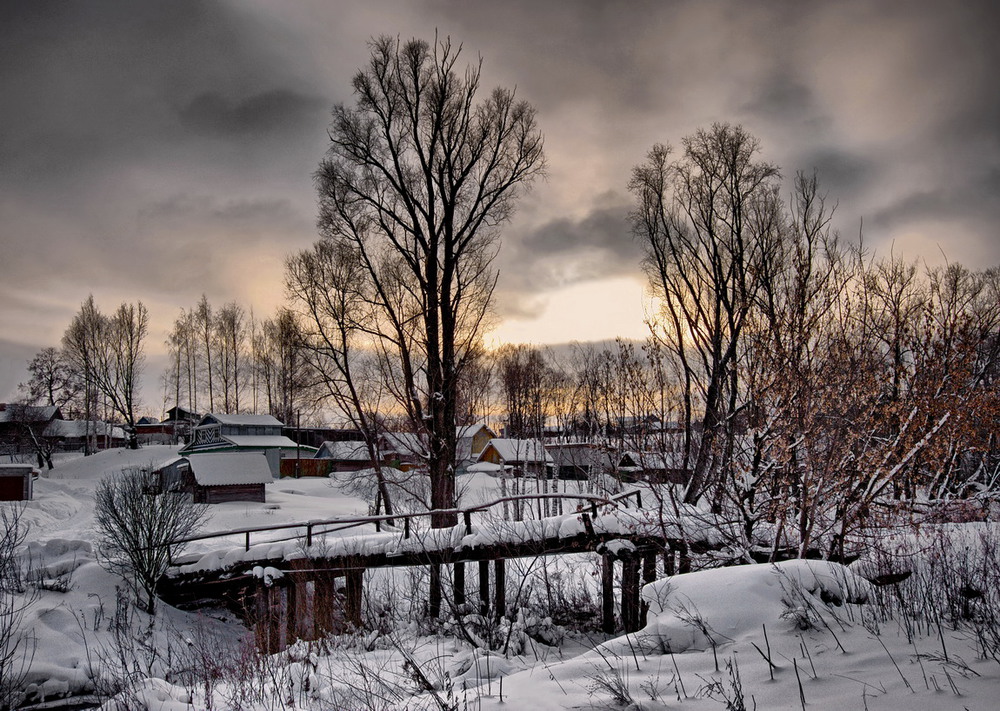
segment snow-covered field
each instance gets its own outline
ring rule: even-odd
[[[383,622],[358,634],[296,645],[270,658],[254,653],[246,629],[226,611],[183,612],[162,604],[153,621],[115,595],[122,582],[99,566],[94,548],[93,494],[99,479],[122,468],[160,462],[176,454],[175,447],[147,447],[137,452],[116,449],[90,457],[67,457],[36,483],[34,500],[26,504],[22,519],[30,526],[27,547],[41,590],[21,622],[34,650],[26,680],[32,702],[52,704],[65,696],[101,692],[109,709],[358,709],[756,709],[995,709],[1000,691],[1000,663],[990,657],[998,648],[988,624],[998,613],[977,606],[994,604],[996,595],[967,593],[968,624],[952,625],[939,608],[919,608],[929,600],[915,585],[875,589],[857,573],[870,572],[873,558],[848,567],[817,561],[723,568],[658,580],[642,591],[650,607],[646,628],[634,634],[612,638],[562,629],[538,601],[555,594],[563,608],[578,607],[582,615],[598,584],[593,556],[564,557],[541,572],[541,562],[525,561],[509,573],[510,599],[533,600],[510,620],[493,624],[473,614],[457,616],[435,630],[400,611],[419,611],[422,579],[414,571],[380,572],[367,582],[369,618]],[[231,503],[213,506],[205,530],[223,530],[368,513],[368,503],[324,478],[270,483],[265,504]],[[927,557],[935,542],[950,541],[975,565],[1000,537],[989,523],[934,528],[932,541],[909,533],[896,542]],[[480,473],[463,479],[466,503],[496,496],[496,480]],[[919,581],[926,587],[950,569],[925,563]],[[193,552],[212,550],[220,541],[200,541]],[[107,701],[123,679],[129,690]],[[904,557],[896,565],[913,567]]]

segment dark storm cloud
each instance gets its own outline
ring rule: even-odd
[[[435,31],[465,45],[462,64],[484,58],[483,87],[512,86],[536,107],[546,143],[550,177],[522,201],[516,221],[504,227],[498,290],[504,314],[529,313],[555,288],[639,273],[640,249],[628,232],[626,187],[631,169],[656,141],[673,143],[716,120],[740,123],[761,140],[762,159],[778,164],[789,181],[797,170],[817,171],[843,234],[855,234],[863,216],[867,244],[905,251],[908,245],[963,244],[955,259],[977,260],[977,267],[999,258],[1000,92],[996,91],[998,4],[989,0],[943,3],[936,0],[820,3],[688,1],[455,3],[450,0],[375,0],[365,3],[169,0],[71,3],[41,1],[0,3],[0,225],[5,259],[0,338],[47,345],[91,289],[104,288],[108,299],[160,298],[171,310],[188,305],[204,290],[218,300],[245,299],[250,292],[280,292],[281,257],[315,239],[312,173],[326,145],[327,106],[351,100],[350,77],[367,57],[366,38],[384,34],[433,39]]]
[[[312,169],[322,144],[327,102],[310,82],[311,62],[301,57],[288,61],[292,40],[281,26],[224,3],[162,0],[123,6],[119,3],[5,3],[0,18],[0,46],[5,47],[0,76],[4,97],[0,104],[0,212],[9,268],[16,276],[2,290],[25,290],[17,279],[30,280],[32,293],[43,293],[70,310],[95,286],[114,285],[121,298],[149,298],[184,284],[210,292],[231,293],[234,284],[229,268],[269,241],[305,244],[313,235]],[[184,213],[170,214],[164,205],[180,196]]]
[[[500,258],[501,282],[499,308],[501,315],[528,315],[534,312],[533,297],[538,293],[579,283],[635,274],[642,258],[642,246],[633,238],[628,218],[628,206],[621,203],[621,197],[606,196],[605,200],[616,204],[598,207],[579,220],[560,218],[551,221],[517,239],[510,239],[503,244]]]
[[[795,169],[808,175],[815,172],[819,180],[823,192],[839,201],[856,194],[870,186],[872,180],[878,173],[877,163],[865,156],[834,147],[826,147],[804,153],[799,159],[802,163]]]
[[[233,101],[212,91],[200,94],[178,112],[183,124],[199,131],[203,131],[214,135],[243,137],[265,134],[277,130],[293,132],[305,126],[314,125],[317,114],[325,114],[325,103],[317,97],[306,96],[293,91],[276,89]]]

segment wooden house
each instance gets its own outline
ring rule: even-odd
[[[576,479],[585,480],[611,471],[613,462],[611,454],[605,446],[595,443],[578,443],[563,443],[547,444],[546,449],[553,459],[557,478],[564,479]]]
[[[416,433],[402,432],[386,432],[380,438],[379,450],[383,461],[388,465],[403,471],[409,471],[424,465],[427,460],[427,446],[423,438]]]
[[[9,445],[17,445],[23,442],[29,442],[34,437],[41,437],[45,429],[52,423],[64,419],[60,409],[55,406],[36,406],[17,403],[0,403],[0,442]]]
[[[488,442],[479,456],[478,461],[491,463],[503,466],[506,473],[518,476],[543,476],[552,475],[554,468],[554,462],[552,458],[547,452],[542,442],[537,440],[494,438]]]
[[[305,445],[299,445],[281,433],[283,424],[271,415],[240,415],[212,413],[204,416],[192,432],[191,441],[180,450],[181,455],[204,453],[265,453],[274,477],[280,476],[280,459],[314,455],[315,449]]]
[[[2,464],[0,468],[0,501],[27,501],[32,499],[33,489],[33,478],[36,470],[31,465],[15,464]]]
[[[499,435],[484,423],[472,425],[465,425],[456,427],[456,466],[462,468],[467,465],[478,461],[480,455],[491,439],[496,439]]]
[[[60,420],[53,420],[45,429],[43,433],[44,438],[63,450],[79,450],[85,447],[88,436],[98,449],[111,449],[125,446],[127,439],[127,435],[124,429],[120,426],[101,421],[73,420]]]
[[[160,476],[160,488],[164,491],[182,491],[190,493],[195,503],[213,504],[236,501],[264,503],[265,499],[265,486],[273,480],[269,463],[263,453],[242,452],[227,452],[225,453],[193,454],[176,458],[160,465],[155,471]]]
[[[619,459],[616,468],[621,478],[627,481],[634,481],[642,479],[657,483],[686,484],[691,473],[684,466],[680,456],[673,453],[667,453],[644,451],[629,451],[623,453]]]
[[[329,461],[329,472],[357,471],[363,469],[371,468],[373,464],[366,443],[355,441],[324,441],[313,458]]]

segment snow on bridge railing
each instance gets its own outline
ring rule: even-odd
[[[502,504],[525,500],[568,499],[589,502],[589,515],[585,512],[584,526],[592,533],[590,517],[598,515],[597,507],[601,505],[615,505],[626,502],[634,495],[637,508],[641,508],[641,492],[637,489],[608,497],[581,493],[577,494],[557,493],[512,495],[481,504],[463,508],[441,509],[413,513],[373,515],[337,518],[227,530],[176,539],[161,545],[172,546],[196,541],[235,536],[244,536],[244,550],[250,551],[252,533],[297,529],[305,529],[306,546],[311,546],[314,534],[335,532],[373,523],[379,532],[383,523],[394,525],[396,520],[403,520],[403,538],[409,539],[411,531],[410,520],[440,515],[462,515],[467,535],[472,533],[471,514],[481,512]],[[292,536],[268,540],[267,544],[298,539],[303,535],[299,533]],[[323,526],[339,526],[319,531],[313,529]]]

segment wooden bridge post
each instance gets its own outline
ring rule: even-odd
[[[277,647],[278,651],[286,649],[294,639],[294,609],[292,604],[293,598],[292,587],[287,585],[272,587],[272,592],[276,595],[278,612]]]
[[[301,578],[297,584],[297,589],[295,595],[295,618],[296,622],[295,633],[298,638],[306,640],[315,640],[318,636],[316,629],[316,582],[313,577]]]
[[[642,560],[642,576],[644,586],[656,580],[656,554],[655,550],[648,550],[643,553]],[[639,627],[644,627],[647,623],[647,616],[649,605],[647,602],[640,600]]]
[[[640,589],[639,582],[639,560],[635,557],[628,557],[623,560],[622,578],[621,611],[622,622],[625,632],[633,632],[639,629],[639,606],[640,598],[639,593]]]
[[[602,630],[607,634],[612,634],[615,630],[614,607],[614,560],[612,556],[608,554],[602,554]]]
[[[494,611],[497,619],[504,617],[506,613],[506,607],[505,590],[506,586],[505,573],[505,559],[497,559],[494,561],[495,577],[495,596]]]
[[[453,586],[454,604],[457,612],[465,605],[466,601],[465,568],[465,563],[460,561],[453,564]]]
[[[440,617],[441,611],[441,564],[433,564],[429,566],[430,579],[430,583],[428,605],[428,616],[432,619],[436,619]]]
[[[479,593],[480,601],[480,613],[485,616],[489,609],[490,598],[489,593],[489,561],[485,560],[480,560],[478,564]]]
[[[254,596],[255,616],[253,629],[256,642],[258,649],[266,653],[270,650],[269,617],[269,602],[268,589],[263,585],[263,581],[258,579],[254,589]]]
[[[357,628],[362,628],[362,610],[363,580],[364,570],[360,568],[353,568],[345,570],[345,618]]]

